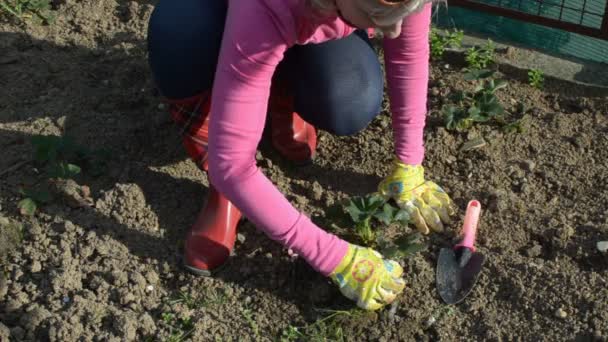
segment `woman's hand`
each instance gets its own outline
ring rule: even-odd
[[[403,273],[402,267],[394,261],[390,260],[385,260],[379,253],[372,249],[349,244],[347,253],[330,277],[335,284],[339,286],[341,293],[348,298],[355,301],[360,308],[368,310],[377,310],[388,304],[392,303],[395,299],[404,289],[405,283],[401,277]]]
[[[450,216],[454,214],[452,201],[442,188],[433,182],[424,180],[424,168],[420,165],[407,165],[396,159],[395,160],[391,174],[380,183],[378,189],[380,194],[386,198],[392,198],[402,208],[406,209],[417,228],[422,234],[428,234],[431,229],[438,232],[443,231],[443,223],[450,223]]]

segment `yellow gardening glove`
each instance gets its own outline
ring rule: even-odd
[[[402,208],[407,210],[412,220],[419,231],[424,234],[428,234],[431,229],[438,232],[443,231],[443,223],[450,223],[450,215],[454,214],[452,202],[443,189],[433,182],[424,180],[424,168],[420,165],[407,165],[395,158],[391,174],[380,183],[378,189],[379,193],[387,199],[392,198]]]
[[[401,277],[403,273],[402,267],[394,261],[390,260],[384,260],[381,254],[370,248],[366,248],[351,244],[349,244],[348,251],[330,277],[334,283],[338,285],[342,294],[348,298],[355,301],[360,308],[368,310],[377,310],[394,301],[397,295],[403,291],[405,283]]]

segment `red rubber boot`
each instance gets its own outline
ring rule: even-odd
[[[187,234],[184,247],[184,266],[195,274],[209,276],[212,272],[225,263],[234,248],[237,224],[241,217],[240,211],[226,198],[210,185],[207,199],[195,222]],[[183,132],[182,142],[188,154],[203,171],[208,171],[207,155],[208,133],[210,102],[210,92],[188,98],[169,102],[169,108],[173,120],[182,126]]]
[[[315,127],[303,120],[294,110],[294,95],[288,94],[287,89],[281,82],[275,82],[274,79],[269,104],[269,109],[271,124],[271,137],[273,146],[287,159],[297,164],[302,165],[310,163],[315,155],[317,143],[317,136]]]

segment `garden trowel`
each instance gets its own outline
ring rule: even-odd
[[[481,210],[481,206],[478,200],[472,200],[468,204],[463,225],[462,241],[453,248],[442,248],[439,255],[436,273],[436,279],[438,291],[442,299],[449,304],[455,304],[461,301],[469,294],[473,287],[481,270],[485,257],[480,253],[475,251],[474,243],[475,242],[477,226]]]

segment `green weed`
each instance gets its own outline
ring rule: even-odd
[[[170,330],[170,337],[166,340],[169,342],[180,342],[184,341],[187,337],[191,335],[194,330],[194,325],[190,317],[176,318],[174,313],[166,312],[161,314],[161,320],[167,325]]]
[[[528,80],[530,85],[538,89],[542,89],[544,85],[544,74],[542,70],[536,69],[532,69],[528,71]]]
[[[364,311],[356,309],[350,311],[340,310],[318,310],[330,314],[310,324],[301,327],[289,326],[284,330],[282,332],[278,339],[281,342],[306,341],[312,341],[327,342],[331,341],[340,342],[346,341],[343,330],[338,319],[346,317],[355,317],[363,315]]]
[[[228,298],[226,294],[222,290],[216,289],[211,289],[207,288],[201,297],[196,297],[188,292],[184,291],[180,291],[175,297],[175,298],[169,301],[169,305],[181,304],[185,305],[188,309],[195,309],[204,307],[208,307],[216,305],[224,304]]]
[[[486,45],[479,47],[472,47],[468,49],[465,53],[465,59],[468,65],[471,70],[478,70],[486,68],[494,63],[495,57],[495,51],[496,47],[492,40],[488,39]]]
[[[259,340],[260,338],[259,332],[259,328],[256,321],[253,319],[253,315],[250,309],[242,309],[241,313],[249,325],[255,337],[255,340]]]
[[[446,48],[451,47],[460,47],[465,33],[461,30],[455,30],[451,32],[447,30],[445,30],[443,35],[439,33],[437,29],[433,28],[430,33],[429,37],[430,41],[431,57],[434,59],[438,59],[442,58]]]
[[[29,18],[39,19],[43,24],[51,24],[54,22],[55,18],[51,10],[51,0],[0,0],[0,13],[4,12],[14,17],[19,21],[23,21]]]

